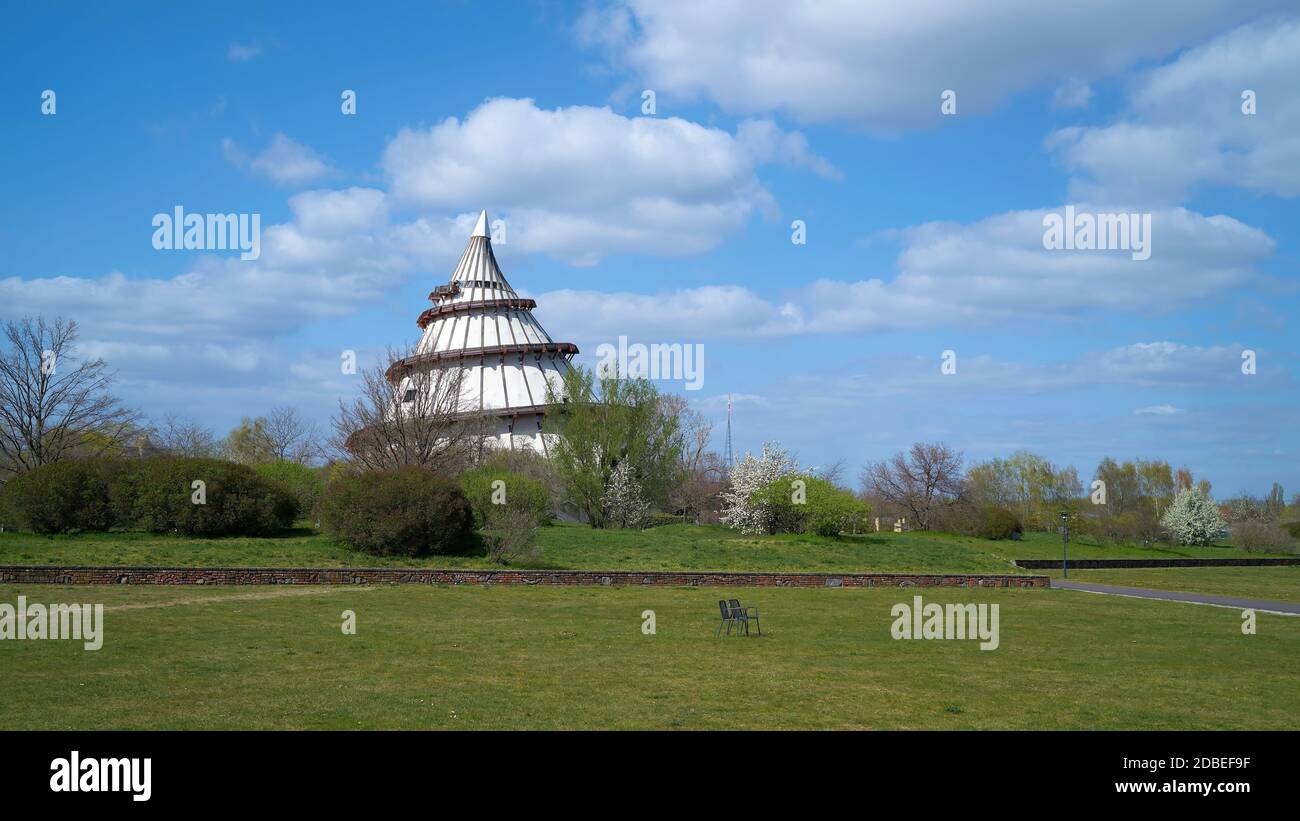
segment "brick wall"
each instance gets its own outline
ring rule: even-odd
[[[816,587],[1048,587],[1048,578],[1043,576],[960,574],[879,574],[672,572],[498,570],[246,568],[64,567],[0,565],[0,583],[47,584],[252,585],[275,584],[491,584],[530,585]]]

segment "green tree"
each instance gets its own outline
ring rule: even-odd
[[[1285,508],[1285,500],[1283,488],[1281,484],[1274,482],[1268,495],[1265,500],[1265,508],[1269,521],[1274,522],[1278,521],[1283,515]]]
[[[669,491],[679,480],[684,440],[678,419],[649,380],[622,378],[615,374],[597,375],[589,369],[574,367],[567,372],[561,384],[548,386],[548,403],[558,407],[546,416],[544,431],[551,438],[550,457],[567,499],[583,513],[594,529],[607,526],[603,500],[616,467],[627,462],[649,503],[662,508]]]
[[[261,416],[254,419],[245,417],[238,426],[231,431],[222,444],[222,452],[224,457],[239,464],[252,465],[277,461],[276,444],[267,429],[267,420]]]
[[[871,511],[870,506],[851,492],[843,489],[826,480],[807,474],[792,473],[770,483],[757,492],[758,501],[770,511],[769,532],[789,532],[812,533],[823,536],[835,536],[842,532],[866,531]]]

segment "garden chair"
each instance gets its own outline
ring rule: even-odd
[[[761,624],[759,620],[759,615],[758,608],[754,606],[742,607],[740,603],[737,599],[729,599],[729,606],[733,617],[737,622],[737,632],[743,624],[745,635],[749,636],[749,623],[752,619],[758,629],[758,635],[761,635]]]
[[[715,637],[720,636],[724,624],[727,629],[727,635],[730,636],[732,628],[734,625],[739,633],[739,621],[733,614],[731,609],[725,600],[719,600],[718,603],[720,610],[721,618],[720,623],[715,633]]]

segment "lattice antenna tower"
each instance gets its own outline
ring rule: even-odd
[[[726,469],[729,473],[733,467],[732,420],[732,399],[730,393],[727,397],[727,419],[724,461]]]

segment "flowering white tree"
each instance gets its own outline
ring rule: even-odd
[[[649,512],[649,504],[645,499],[640,483],[636,479],[632,467],[627,461],[622,461],[613,470],[602,498],[602,503],[607,523],[615,528],[637,528],[643,524]]]
[[[1179,544],[1196,545],[1208,545],[1213,543],[1220,535],[1225,525],[1216,504],[1196,489],[1187,488],[1179,491],[1161,519],[1161,524],[1175,539]]]
[[[797,462],[775,442],[768,442],[763,445],[762,454],[759,458],[748,452],[731,470],[728,489],[722,494],[724,508],[721,517],[723,522],[749,535],[768,532],[772,513],[766,504],[754,498],[755,493],[775,481],[798,470]]]

